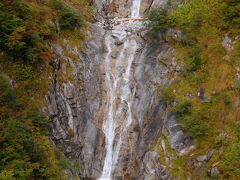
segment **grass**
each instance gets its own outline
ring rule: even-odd
[[[230,179],[240,177],[240,173],[234,167],[239,167],[239,157],[236,149],[239,149],[239,139],[236,134],[239,130],[238,124],[239,120],[238,108],[236,104],[239,97],[238,86],[238,81],[236,81],[236,76],[237,72],[235,67],[238,67],[240,62],[239,45],[239,40],[235,40],[234,47],[231,52],[227,52],[222,46],[222,42],[226,32],[234,39],[239,33],[239,27],[237,23],[238,15],[234,14],[236,11],[230,8],[238,8],[239,3],[234,1],[229,2],[221,0],[212,1],[192,0],[186,3],[175,10],[171,10],[168,14],[169,18],[174,22],[171,27],[182,31],[186,37],[186,40],[191,43],[184,44],[180,42],[171,42],[175,50],[175,55],[177,63],[181,65],[183,70],[174,83],[170,87],[166,88],[161,87],[159,94],[164,103],[176,113],[178,122],[182,124],[186,133],[193,137],[197,148],[192,152],[193,156],[189,156],[179,157],[174,159],[172,168],[174,175],[185,178],[188,177],[203,178],[207,179],[207,169],[214,163],[219,162],[220,174],[218,178],[223,179]],[[191,158],[205,154],[209,148],[223,148],[223,155],[216,155],[206,164],[206,168],[199,174],[196,169],[187,166],[187,161]],[[200,87],[204,89],[206,99],[202,100],[197,97],[197,92]],[[221,137],[223,131],[226,137]],[[227,18],[236,18],[232,21]],[[178,104],[172,103],[170,103],[174,100]]]

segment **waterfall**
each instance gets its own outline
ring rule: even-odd
[[[131,16],[132,18],[136,18],[140,16],[141,1],[142,0],[133,0],[132,6],[131,9]]]
[[[123,140],[126,136],[127,138],[128,130],[132,122],[132,104],[133,96],[135,89],[130,83],[131,73],[131,67],[137,51],[138,45],[134,37],[130,36],[126,37],[126,39],[123,43],[118,56],[116,59],[112,58],[113,49],[114,45],[114,39],[112,36],[112,31],[109,31],[106,35],[105,39],[106,51],[104,64],[105,64],[106,81],[107,95],[106,115],[105,116],[102,129],[105,136],[105,143],[106,141],[105,149],[106,155],[105,153],[104,165],[100,179],[102,180],[111,179],[119,158],[119,154]],[[131,17],[139,17],[139,15],[141,0],[134,0],[131,9]],[[124,25],[120,25],[120,27],[116,27],[117,30],[121,31]]]

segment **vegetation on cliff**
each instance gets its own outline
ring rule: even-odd
[[[176,165],[172,169],[174,175],[184,178],[188,176],[197,177],[195,176],[207,178],[207,171],[214,166],[218,166],[220,173],[217,178],[224,179],[234,179],[240,176],[240,150],[239,146],[240,142],[239,134],[240,130],[239,107],[239,70],[240,56],[239,51],[240,43],[239,39],[240,25],[240,17],[239,13],[240,7],[240,2],[237,0],[189,0],[182,5],[175,9],[171,9],[171,0],[168,1],[169,11],[159,9],[151,11],[149,16],[150,24],[151,35],[157,36],[159,32],[164,32],[169,28],[173,28],[179,30],[183,33],[181,40],[166,38],[175,48],[176,61],[182,66],[182,71],[173,84],[167,88],[159,87],[159,95],[161,96],[168,108],[175,112],[179,123],[183,125],[185,131],[195,139],[196,151],[191,152],[192,156],[187,155],[182,157],[178,157],[173,161]],[[200,168],[189,165],[190,159],[205,154],[210,149],[216,149],[213,157]]]
[[[81,1],[73,0],[68,1],[62,0],[39,0],[35,1],[21,0],[15,0],[13,1],[5,0],[0,1],[0,101],[0,179],[64,179],[64,169],[71,168],[72,164],[65,161],[64,157],[51,148],[50,142],[48,138],[49,127],[51,122],[42,112],[44,96],[46,94],[48,85],[46,80],[52,70],[51,63],[54,57],[54,53],[51,49],[51,44],[60,42],[62,39],[66,39],[76,46],[80,47],[79,41],[83,39],[87,26],[87,21],[92,20],[91,10],[86,0]]]

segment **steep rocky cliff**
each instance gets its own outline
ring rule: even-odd
[[[103,124],[106,120],[109,109],[109,92],[107,76],[105,59],[108,55],[112,63],[111,68],[117,64],[118,59],[120,64],[115,70],[109,73],[111,76],[116,71],[121,75],[127,68],[127,62],[123,63],[124,58],[120,58],[121,54],[127,41],[134,41],[136,48],[133,53],[132,62],[129,66],[129,77],[126,82],[128,90],[124,93],[130,93],[131,101],[131,105],[120,98],[114,100],[113,107],[122,111],[122,112],[115,111],[119,114],[113,119],[121,123],[115,130],[113,143],[113,147],[120,145],[116,161],[116,164],[111,171],[111,178],[116,179],[120,177],[139,179],[170,179],[171,175],[167,171],[164,165],[161,165],[158,155],[151,147],[151,143],[155,140],[161,141],[161,145],[166,152],[165,155],[171,164],[171,158],[166,149],[166,144],[179,155],[187,153],[189,149],[193,148],[192,139],[184,134],[180,126],[176,122],[174,114],[168,111],[157,95],[157,88],[160,86],[168,86],[173,81],[179,72],[180,68],[175,61],[174,54],[174,49],[170,47],[168,43],[162,39],[154,41],[150,41],[146,34],[146,29],[141,21],[135,21],[129,22],[122,19],[128,17],[131,12],[132,1],[124,0],[114,0],[110,2],[97,0],[92,2],[94,9],[96,22],[91,25],[90,31],[82,53],[75,47],[71,47],[66,39],[64,45],[53,44],[52,47],[56,55],[54,62],[55,71],[52,73],[50,90],[46,98],[48,113],[53,120],[53,124],[51,130],[51,138],[54,142],[68,158],[77,160],[80,165],[79,174],[79,178],[86,177],[97,178],[101,177],[104,166],[104,161],[107,155],[107,139],[106,134],[103,129]],[[158,6],[164,7],[167,1],[161,0],[143,0],[141,4],[140,15],[150,8]],[[60,81],[55,74],[59,73],[63,76],[70,76],[69,80]],[[174,31],[170,31],[168,35],[173,36],[179,35]],[[73,55],[77,57],[75,60],[67,55],[70,51]],[[125,119],[131,115],[131,122],[129,125]],[[123,85],[120,84],[118,88],[121,89]],[[127,50],[123,54],[128,58],[126,54]],[[71,68],[71,72],[66,70]],[[109,45],[106,40],[108,37]]]

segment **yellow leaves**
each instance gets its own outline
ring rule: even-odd
[[[20,42],[21,42],[23,35],[23,34],[25,31],[25,27],[19,26],[21,27],[19,27],[8,37],[6,45],[9,49],[13,50],[16,45]]]

